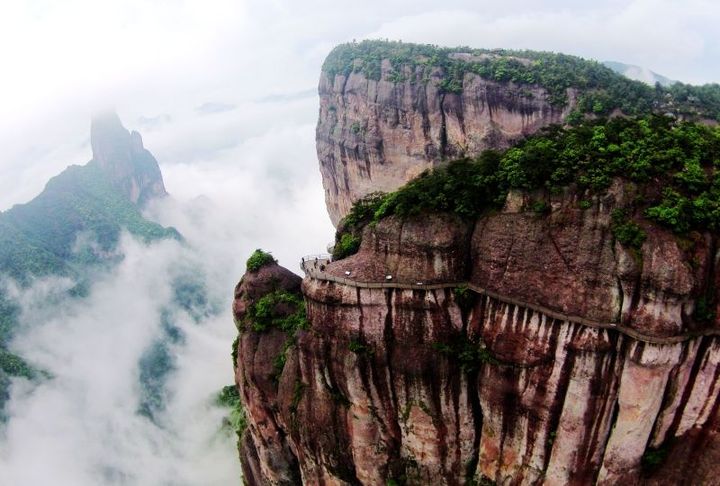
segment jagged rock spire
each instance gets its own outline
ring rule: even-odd
[[[158,163],[149,151],[144,148],[140,134],[134,131],[130,132],[123,126],[117,114],[112,109],[95,114],[91,123],[91,143],[94,163],[107,173],[115,186],[120,190],[133,202],[137,204],[144,204],[150,199],[167,195]]]

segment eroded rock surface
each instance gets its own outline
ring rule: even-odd
[[[627,216],[645,237],[631,249],[614,237],[613,209],[630,212],[643,193],[618,178],[602,196],[583,193],[571,185],[561,194],[509,192],[505,207],[468,222],[450,214],[428,213],[405,218],[390,216],[365,226],[359,252],[335,263],[317,262],[301,284],[310,326],[294,332],[241,327],[236,374],[250,423],[241,448],[245,478],[250,485],[282,484],[337,485],[547,485],[720,484],[713,466],[719,458],[720,354],[719,286],[717,233],[693,232],[681,237],[648,222],[639,209]],[[549,58],[526,59],[523,53],[444,50],[444,61],[430,47],[411,57],[390,54],[379,45],[357,50],[354,43],[330,56],[321,75],[317,147],[328,211],[336,226],[357,200],[369,193],[393,191],[430,167],[491,148],[502,149],[547,126],[590,114],[583,101],[593,83],[581,88],[545,79],[553,95],[534,76],[504,77],[502,72],[457,68],[455,61],[539,66]],[[235,318],[242,321],[257,290],[291,279],[288,272],[272,266],[273,277],[244,276],[236,295]],[[670,107],[675,101],[659,91],[647,94],[643,113]],[[618,103],[603,114],[622,115]]]
[[[682,332],[720,326],[720,321],[697,323],[692,319],[695,303],[709,289],[714,289],[715,267],[717,249],[710,234],[693,233],[687,238],[681,238],[654,225],[643,223],[648,237],[639,251],[629,250],[614,240],[611,230],[611,210],[622,206],[635,195],[618,179],[604,196],[595,198],[589,210],[578,207],[578,195],[571,192],[550,199],[553,210],[548,214],[539,215],[527,210],[531,204],[531,197],[511,194],[504,212],[478,220],[471,242],[472,266],[470,281],[481,287],[525,302],[550,308],[566,314],[607,322],[619,322],[649,335],[672,336]],[[526,211],[517,210],[511,206],[520,204]]]
[[[233,312],[240,333],[237,344],[237,361],[235,365],[235,379],[248,420],[248,429],[240,440],[240,456],[243,468],[244,480],[253,485],[271,484],[284,485],[298,484],[300,478],[296,454],[289,449],[290,444],[285,438],[290,423],[278,415],[283,400],[292,395],[292,391],[285,390],[275,373],[275,359],[283,353],[288,336],[279,329],[272,328],[263,332],[254,332],[249,328],[245,329],[243,324],[250,306],[263,296],[276,290],[282,290],[294,293],[299,292],[301,279],[297,275],[275,264],[262,267],[258,272],[247,272],[236,288]]]
[[[359,254],[327,266],[326,275],[376,282],[391,273],[397,283],[464,281],[489,291],[490,295],[450,287],[433,289],[368,288],[307,277],[302,283],[310,325],[285,352],[286,363],[275,385],[267,381],[273,359],[282,352],[287,335],[242,331],[237,372],[252,424],[244,446],[251,457],[266,457],[243,468],[251,484],[287,484],[288,470],[298,471],[303,484],[473,484],[481,480],[510,485],[663,484],[717,484],[712,462],[718,455],[717,429],[720,386],[720,340],[712,334],[718,322],[696,322],[691,318],[694,302],[712,288],[717,251],[713,236],[697,234],[688,242],[658,228],[648,228],[648,238],[638,252],[628,251],[611,238],[610,211],[633,195],[617,182],[606,196],[594,199],[590,208],[580,210],[574,193],[549,197],[550,214],[538,214],[528,210],[535,195],[510,194],[505,210],[468,224],[441,213],[403,222],[390,218],[366,229]],[[242,301],[253,286],[246,275],[235,303]],[[649,467],[653,454],[666,455],[657,465]],[[248,375],[259,385],[250,391]]]
[[[330,76],[324,71],[319,82],[320,111],[317,129],[317,148],[327,205],[332,222],[336,225],[358,199],[370,192],[395,190],[425,170],[435,166],[443,160],[475,155],[488,148],[503,148],[545,126],[563,121],[575,106],[575,92],[568,90],[568,104],[561,106],[551,104],[548,92],[541,86],[523,86],[486,80],[472,73],[465,74],[460,93],[445,93],[438,87],[446,75],[440,68],[433,70],[429,80],[424,80],[424,69],[411,70],[407,65],[403,73],[405,81],[392,81],[393,72],[389,60],[384,60],[380,80],[369,79],[360,72]]]

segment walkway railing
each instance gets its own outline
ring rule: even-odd
[[[304,256],[301,261],[303,262],[308,261],[320,260],[331,261],[332,257],[333,256],[327,253],[321,253],[319,254],[315,254]]]
[[[301,268],[308,278],[320,281],[332,282],[357,288],[376,289],[431,290],[465,287],[481,295],[485,295],[501,302],[528,309],[554,319],[594,328],[614,330],[637,340],[653,344],[674,344],[705,336],[715,336],[720,335],[720,329],[706,329],[698,331],[689,331],[678,335],[667,337],[659,337],[645,334],[627,326],[614,322],[604,322],[577,316],[562,313],[543,306],[521,301],[489,290],[478,286],[470,282],[424,283],[420,282],[412,283],[402,283],[389,280],[381,282],[368,282],[358,281],[350,278],[331,275],[325,272],[326,266],[332,261],[329,255],[314,255],[310,257],[304,257],[301,263]]]
[[[332,261],[332,256],[328,254],[318,254],[314,255],[310,255],[302,257],[300,266],[302,271],[307,275],[312,272],[324,271],[326,265]]]

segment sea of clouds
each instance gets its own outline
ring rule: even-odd
[[[76,298],[64,297],[75,282],[62,278],[40,279],[26,290],[10,285],[11,294],[21,306],[21,326],[12,348],[36,366],[50,372],[52,377],[37,383],[15,379],[8,409],[9,421],[0,434],[0,474],[3,484],[23,485],[44,484],[79,485],[115,484],[160,485],[215,485],[239,483],[240,474],[235,435],[221,427],[227,411],[215,405],[214,398],[223,386],[234,383],[229,349],[236,333],[230,309],[233,288],[244,271],[245,260],[255,247],[276,248],[290,268],[297,268],[296,257],[302,249],[321,249],[332,234],[323,212],[321,192],[311,184],[264,202],[263,187],[247,187],[242,190],[246,211],[237,212],[206,197],[157,201],[147,213],[158,222],[178,228],[185,241],[165,240],[146,245],[124,234],[118,252],[123,255],[121,263],[94,279],[87,296]],[[172,367],[162,381],[163,407],[150,418],[138,411],[147,393],[140,378],[142,359],[157,342],[168,348]],[[194,317],[174,301],[173,282],[189,273],[207,290],[208,312]],[[169,341],[162,317],[170,311],[182,339]],[[294,208],[298,204],[323,216],[320,223],[302,222]]]

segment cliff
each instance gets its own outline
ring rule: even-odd
[[[243,467],[245,481],[251,484],[263,484],[267,481],[276,484],[300,484],[297,452],[290,449],[290,443],[286,439],[290,426],[294,422],[288,414],[293,402],[295,382],[288,373],[283,380],[281,375],[286,365],[284,360],[285,352],[293,338],[292,334],[273,326],[255,327],[250,317],[254,315],[253,309],[261,299],[279,292],[299,295],[301,278],[289,271],[273,263],[255,272],[248,271],[236,288],[233,309],[240,334],[234,348],[236,377],[236,382],[249,424],[248,433],[243,434],[240,440],[240,457]],[[270,311],[274,318],[285,317],[290,313],[287,304],[272,303]],[[279,416],[281,411],[285,411],[284,417]]]
[[[717,260],[716,238],[706,234],[689,249],[680,247],[669,231],[651,231],[638,256],[612,240],[610,211],[628,197],[618,185],[587,209],[578,209],[574,198],[555,197],[551,214],[544,219],[513,198],[503,211],[468,224],[443,214],[401,221],[393,217],[366,229],[359,253],[320,269],[310,261],[303,287],[311,330],[298,332],[294,345],[284,348],[285,334],[242,332],[237,364],[238,382],[242,390],[263,390],[264,397],[245,395],[251,426],[243,444],[259,439],[273,448],[260,448],[274,459],[259,461],[264,466],[244,470],[249,484],[296,484],[288,478],[301,476],[304,484],[462,484],[481,479],[499,484],[601,484],[668,483],[671,473],[700,485],[714,479],[705,445],[702,453],[696,448],[702,443],[716,444],[720,384],[718,320],[700,325],[689,320],[696,293],[711,285],[708,266]],[[663,468],[650,471],[642,466],[657,452],[668,456]],[[268,381],[276,355],[287,356],[277,383]],[[251,288],[246,276],[236,296],[242,302]],[[243,457],[257,457],[257,449],[244,445]],[[244,319],[243,309],[236,305],[236,318]]]
[[[358,57],[357,45],[331,55],[322,72],[318,148],[330,213],[339,219],[334,256],[303,259],[303,282],[271,261],[247,272],[236,289],[234,311],[239,334],[234,366],[248,425],[239,447],[247,484],[378,485],[455,485],[718,484],[713,464],[720,458],[720,321],[717,268],[720,221],[720,130],[699,123],[714,107],[680,107],[673,116],[656,116],[651,111],[673,104],[664,92],[661,103],[643,88],[631,104],[618,94],[631,92],[639,85],[603,75],[605,69],[559,55],[472,51],[480,67],[459,69],[455,49],[433,59],[436,48],[412,46],[391,58],[373,43]],[[501,120],[482,118],[503,108],[486,106],[463,121],[465,137],[477,136],[476,156],[444,161],[468,154],[468,143],[450,135],[450,111],[441,108],[437,144],[431,132],[421,132],[427,152],[418,152],[411,125],[385,124],[397,115],[424,118],[423,103],[434,89],[443,108],[450,93],[462,100],[469,80],[504,91],[503,106],[512,106],[513,91],[532,80],[539,91],[522,101],[544,116],[513,125],[510,109]],[[549,82],[560,70],[525,70],[561,60],[587,70],[582,76],[598,79],[587,85],[577,79]],[[417,166],[437,166],[404,184],[406,175],[389,177]],[[569,127],[556,127],[516,139],[579,112]],[[502,67],[523,81],[487,81]],[[436,84],[411,77],[428,71],[441,73]],[[367,131],[338,128],[360,119],[368,122]],[[588,99],[605,105],[587,117]],[[333,95],[321,97],[325,81],[333,80]],[[390,194],[359,197],[382,189]],[[333,193],[331,180],[343,180]]]
[[[600,64],[571,56],[530,51],[487,50],[459,47],[454,49],[390,42],[364,41],[335,47],[324,63],[319,82],[320,109],[317,130],[317,149],[328,211],[333,224],[337,225],[357,200],[371,192],[395,190],[422,172],[447,160],[476,155],[488,148],[502,149],[550,124],[563,123],[573,118],[624,113],[633,115],[655,111],[683,117],[718,119],[720,109],[717,84],[704,91],[685,85],[657,90],[637,81],[632,81]]]
[[[483,79],[471,73],[467,74],[460,93],[445,93],[439,87],[443,74],[439,68],[432,71],[430,83],[418,82],[423,73],[406,70],[406,81],[397,83],[387,80],[391,69],[389,60],[383,60],[383,77],[379,80],[369,79],[360,72],[352,72],[346,76],[338,75],[333,79],[323,73],[320,83],[320,116],[317,129],[317,149],[329,213],[335,226],[360,197],[376,191],[390,192],[445,159],[476,154],[487,148],[502,148],[544,126],[562,122],[571,111],[574,101],[563,107],[551,105],[547,91],[536,85],[521,94],[516,86]]]

